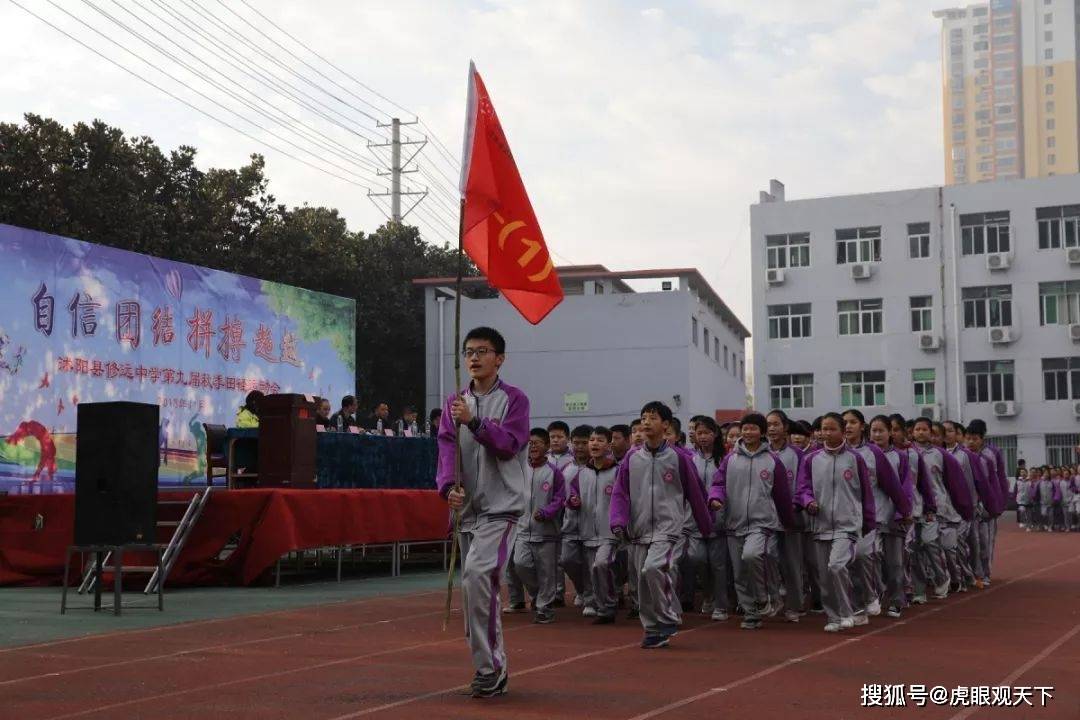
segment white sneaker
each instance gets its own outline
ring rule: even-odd
[[[927,604],[927,596],[924,594],[918,595],[913,596],[912,600],[912,604],[918,605]]]
[[[934,588],[934,597],[937,599],[943,599],[947,597],[949,593],[949,589],[950,583],[948,579],[940,585]]]
[[[846,617],[840,619],[840,625],[841,629],[851,629],[854,625],[854,619],[851,617]]]
[[[575,595],[573,603],[575,607],[584,607],[584,598],[580,595]]]
[[[714,608],[714,601],[707,600],[703,602],[701,609],[701,614],[708,616],[713,612]]]
[[[761,613],[763,617],[775,617],[781,611],[781,604],[771,599],[766,602],[766,603]]]
[[[596,617],[598,614],[596,609],[589,606],[585,606],[581,614],[585,617]]]
[[[729,616],[727,612],[721,609],[714,609],[711,614],[711,620],[720,622],[728,620]]]
[[[784,611],[784,618],[786,622],[793,623],[798,623],[800,617],[798,612],[792,611]]]
[[[989,577],[983,579],[983,581],[984,587],[988,587],[991,585],[991,581]]]
[[[853,622],[854,626],[864,626],[869,624],[869,620],[866,613],[858,613],[853,617]]]
[[[828,633],[835,633],[839,632],[843,629],[841,623],[831,622],[824,625],[824,631]]]
[[[881,605],[879,600],[875,599],[867,605],[866,613],[870,616],[877,616],[881,614],[882,610]]]

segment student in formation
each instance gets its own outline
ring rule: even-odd
[[[913,509],[906,517],[897,511],[878,527],[879,542],[881,550],[880,565],[885,585],[882,597],[885,603],[888,617],[900,618],[902,609],[906,606],[905,587],[905,544],[908,531],[913,521]],[[914,503],[916,494],[914,480],[910,468],[910,459],[906,450],[894,446],[892,440],[892,427],[889,418],[882,414],[871,419],[869,428],[871,443],[879,449],[891,466],[899,481],[902,491],[911,507]]]
[[[784,598],[784,619],[789,622],[797,622],[803,613],[805,564],[804,535],[806,528],[806,520],[803,511],[799,510],[793,514],[793,525],[779,533],[780,570],[785,591]],[[803,451],[789,442],[789,430],[792,423],[782,409],[772,410],[766,417],[769,450],[779,457],[785,468],[790,497],[794,497],[796,490],[795,486]]]
[[[631,432],[631,449],[640,447],[644,444],[645,440],[643,431],[641,427],[641,422],[640,418],[634,418],[630,424]]]
[[[789,438],[789,442],[800,450],[805,452],[809,448],[812,432],[804,421],[792,421]]]
[[[876,514],[870,525],[871,529],[857,541],[853,583],[857,600],[854,618],[855,626],[868,624],[869,617],[879,615],[882,609],[880,601],[881,591],[879,568],[882,554],[882,538],[877,529],[887,527],[897,512],[906,521],[910,521],[911,506],[910,500],[905,494],[894,469],[878,446],[866,442],[867,429],[864,416],[858,409],[848,409],[842,416],[845,423],[845,438],[848,444],[864,461],[873,494]]]
[[[733,608],[734,583],[731,573],[723,511],[710,510],[712,526],[709,536],[700,539],[705,549],[704,578],[704,596],[701,612],[715,621],[726,621]],[[705,483],[711,483],[724,456],[719,427],[713,418],[704,417],[696,426],[697,450],[693,458],[695,468],[706,492]],[[693,536],[702,537],[695,525],[692,529]]]
[[[531,429],[528,446],[528,465],[525,502],[514,550],[514,566],[525,589],[533,599],[534,623],[546,624],[554,621],[554,603],[557,586],[558,562],[559,517],[566,495],[565,480],[561,472],[547,458],[549,447],[549,434],[543,427]]]
[[[814,539],[815,562],[826,619],[825,632],[836,632],[852,628],[854,624],[853,590],[850,571],[859,537],[872,531],[875,525],[874,493],[870,485],[869,474],[862,456],[850,448],[844,440],[844,418],[836,413],[829,413],[820,418],[820,447],[804,456],[799,472],[795,505],[806,509]]]
[[[1029,480],[1028,472],[1026,468],[1019,468],[1017,472],[1017,477],[1014,498],[1017,508],[1017,520],[1018,526],[1029,532],[1031,531],[1031,522],[1029,509],[1031,484]]]
[[[617,466],[610,451],[611,431],[604,426],[593,427],[588,446],[589,458],[585,466],[579,469],[571,483],[567,504],[569,511],[578,515],[579,530],[584,552],[585,567],[590,579],[589,601],[583,610],[583,615],[594,618],[594,624],[609,624],[614,622],[617,606],[617,593],[615,573],[615,558],[618,540],[611,531],[610,506],[616,478]]]
[[[912,435],[914,423],[908,423],[900,414],[893,414],[889,418],[893,449],[907,455],[908,478],[901,480],[906,489],[911,488],[913,524],[906,535],[904,544],[906,582],[912,589],[911,604],[923,604],[927,602],[928,590],[941,582],[943,578],[934,576],[934,559],[940,552],[938,529],[935,519],[936,501],[921,453],[909,439]]]
[[[631,447],[631,427],[625,424],[615,424],[610,427],[611,435],[611,451],[616,463],[620,463]]]
[[[778,537],[783,530],[793,528],[795,522],[792,496],[786,467],[765,441],[767,426],[766,418],[757,412],[743,416],[741,423],[741,437],[734,450],[723,459],[716,473],[709,496],[710,508],[715,511],[725,511],[725,528],[737,595],[745,613],[741,628],[754,630],[761,627],[764,617],[772,617],[779,613],[778,592],[771,586],[777,576],[778,558]]]
[[[465,629],[475,671],[472,687],[472,697],[483,698],[504,694],[508,687],[507,658],[503,643],[499,590],[510,550],[514,547],[519,518],[524,510],[530,406],[527,396],[519,389],[500,380],[499,371],[504,362],[506,346],[502,334],[491,328],[477,327],[467,333],[462,347],[471,383],[446,401],[438,435],[438,469],[436,479],[438,490],[454,511],[460,512],[461,582]],[[460,487],[455,483],[460,471]]]
[[[638,572],[638,599],[641,623],[644,629],[643,649],[666,647],[681,622],[681,610],[671,584],[671,568],[684,540],[685,518],[688,512],[693,514],[703,535],[709,535],[710,520],[700,482],[689,455],[677,450],[664,440],[672,419],[671,409],[661,402],[653,401],[643,407],[641,415],[645,444],[631,451],[619,467],[611,504],[610,520],[612,533],[630,544],[629,557]]]
[[[995,505],[987,518],[980,526],[980,541],[981,561],[983,573],[982,580],[984,586],[990,586],[997,530],[997,519],[1006,509],[1006,499],[1010,494],[1003,453],[995,446],[985,441],[987,430],[986,423],[980,419],[973,419],[966,429],[965,442],[969,450],[976,455],[979,460]]]
[[[1051,506],[1048,517],[1051,530],[1055,531],[1059,529],[1064,530],[1064,522],[1058,522],[1063,518],[1062,507],[1063,495],[1061,469],[1055,466],[1049,466],[1048,471],[1052,490],[1051,497]]]
[[[741,438],[741,428],[740,423],[736,422],[727,423],[726,429],[724,431],[725,451],[725,455],[733,451],[736,443]]]
[[[580,529],[580,517],[578,513],[564,512],[562,516],[561,541],[559,564],[563,574],[570,579],[575,589],[574,606],[582,609],[591,604],[588,573]],[[573,461],[563,469],[564,476],[571,482],[582,469],[586,467],[589,459],[588,447],[593,428],[583,424],[575,427],[570,434],[570,442]]]
[[[1052,531],[1053,519],[1052,515],[1054,490],[1055,488],[1047,468],[1040,467],[1033,470],[1034,476],[1032,494],[1034,500],[1038,507],[1039,524],[1043,531]]]
[[[982,547],[986,544],[987,523],[996,511],[997,503],[993,487],[988,484],[980,459],[964,445],[965,428],[959,423],[954,421],[944,421],[946,449],[957,459],[970,492],[975,501],[975,516],[960,536],[960,555],[964,579],[958,592],[966,592],[969,587],[983,588],[984,575]]]
[[[550,423],[547,427],[550,440],[550,447],[548,459],[568,480],[573,475],[573,471],[568,468],[574,463],[574,456],[570,449],[570,429],[567,423],[559,419]],[[565,607],[565,575],[560,567],[558,573],[556,595],[554,607]],[[560,539],[557,545],[557,554],[560,559],[562,555],[561,544],[561,528],[563,521],[563,515],[561,511],[558,519],[560,527]]]
[[[959,543],[961,531],[974,515],[974,500],[964,478],[962,470],[954,456],[934,443],[934,424],[926,418],[918,418],[912,428],[915,444],[920,453],[933,495],[937,512],[934,519],[937,529],[938,543],[932,547],[926,559],[930,566],[927,573],[935,578],[934,595],[935,599],[944,599],[949,593],[951,587],[959,587],[963,577]]]

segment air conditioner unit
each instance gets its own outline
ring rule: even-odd
[[[1073,412],[1074,410],[1074,416],[1080,418],[1080,402],[1075,402],[1077,403],[1074,403]]]
[[[936,404],[934,405],[924,406],[919,408],[919,416],[934,421],[940,421],[942,415],[941,406]]]
[[[986,258],[986,265],[989,270],[994,271],[1008,269],[1011,264],[1011,256],[1007,253],[989,253]]]
[[[1074,342],[1080,342],[1080,323],[1068,325],[1068,334],[1070,339]]]
[[[770,284],[781,284],[785,282],[785,273],[784,269],[769,269],[767,272],[767,282]]]
[[[1017,415],[1017,410],[1016,403],[1012,401],[999,401],[993,403],[993,411],[995,416],[1000,417],[1011,417]]]
[[[1080,265],[1080,247],[1073,248],[1068,248],[1066,252],[1067,258],[1068,263],[1072,265]]]
[[[850,265],[850,271],[852,279],[866,279],[870,278],[873,272],[873,266],[869,263],[854,263]]]
[[[993,344],[1008,344],[1013,342],[1016,338],[1017,334],[1012,327],[991,327],[988,332],[989,341]]]
[[[931,333],[918,333],[918,345],[921,350],[938,350],[941,346],[941,338],[938,336]]]

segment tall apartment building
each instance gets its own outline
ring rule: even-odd
[[[995,0],[933,13],[942,20],[943,113],[946,183],[950,185],[1003,179],[1041,177],[1080,172],[1080,144],[1078,138],[1078,84],[1077,66],[1078,24],[1076,0]]]
[[[1019,456],[1031,463],[1072,461],[1080,427],[1080,175],[1070,175],[792,201],[786,201],[779,182],[751,208],[755,407],[785,407],[796,418],[812,418],[832,409],[858,407],[870,415],[886,412],[968,421],[982,417],[1013,465]]]

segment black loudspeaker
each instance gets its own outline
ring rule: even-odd
[[[158,452],[159,406],[132,402],[80,403],[77,410],[75,520],[74,536],[76,545],[115,545],[133,543],[153,544],[156,540],[156,522],[159,456]]]

